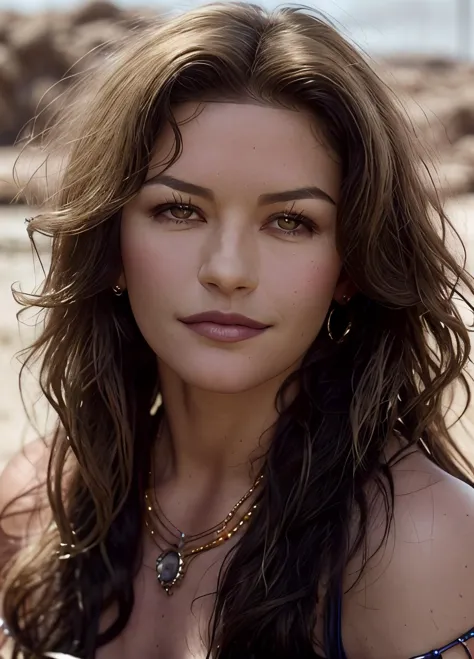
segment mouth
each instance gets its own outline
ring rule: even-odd
[[[183,324],[188,325],[189,329],[200,335],[215,341],[228,342],[236,342],[248,339],[257,336],[266,330],[271,326],[239,314],[230,313],[230,314],[217,311],[212,311],[193,315],[179,319]]]

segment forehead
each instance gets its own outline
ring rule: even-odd
[[[176,107],[174,115],[179,125],[183,143],[181,156],[169,169],[170,173],[177,174],[193,182],[216,188],[233,183],[234,187],[243,185],[247,188],[259,187],[260,192],[266,187],[317,184],[335,197],[340,185],[340,167],[336,156],[325,141],[322,129],[315,118],[307,112],[245,102],[214,102],[189,103]],[[175,137],[169,125],[158,138],[150,168],[150,175],[162,171],[173,150]]]

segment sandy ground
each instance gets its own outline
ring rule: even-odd
[[[15,317],[20,308],[13,298],[11,288],[14,286],[26,292],[32,291],[42,280],[41,269],[38,262],[34,263],[33,255],[26,232],[24,221],[26,209],[21,207],[0,207],[0,392],[0,464],[17,450],[22,440],[34,435],[28,424],[19,393],[18,378],[20,363],[16,355],[20,349],[26,347],[34,338],[33,320],[31,314],[19,323]],[[35,388],[31,377],[26,387],[30,397]]]
[[[11,291],[12,284],[26,292],[30,292],[42,281],[42,271],[36,256],[34,260],[23,219],[32,214],[26,207],[16,206],[0,206],[0,407],[0,466],[20,447],[21,443],[35,436],[35,430],[28,424],[19,393],[18,378],[20,364],[15,355],[19,350],[29,344],[34,336],[33,319],[31,315],[18,325],[16,314],[20,307],[14,301]],[[448,203],[448,213],[464,240],[468,251],[469,271],[474,272],[474,195]],[[474,403],[461,423],[456,425],[455,430],[456,437],[474,459]],[[27,382],[26,390],[29,403],[35,400],[36,390],[34,381],[31,377]],[[453,410],[461,408],[464,402],[458,392],[454,393]],[[38,420],[40,429],[44,427],[44,407],[40,403],[37,407],[39,415]],[[43,250],[43,258],[46,266],[48,261],[47,250]]]

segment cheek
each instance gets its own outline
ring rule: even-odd
[[[138,227],[131,230],[129,226],[125,225],[122,231],[122,261],[127,287],[131,296],[136,299],[145,297],[149,305],[152,300],[173,298],[177,290],[181,290],[185,282],[189,284],[193,260],[185,249],[176,249],[160,236],[153,236],[152,232],[144,230],[140,231]]]
[[[279,308],[290,314],[295,321],[301,322],[304,318],[308,318],[313,322],[318,321],[322,322],[331,303],[340,274],[342,265],[335,248],[331,245],[324,249],[318,250],[308,254],[295,253],[293,258],[285,260],[285,264],[273,269],[275,278],[274,285],[278,295]]]

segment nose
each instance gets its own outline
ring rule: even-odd
[[[258,268],[257,241],[255,236],[250,236],[251,232],[247,227],[247,231],[235,227],[222,228],[211,236],[204,249],[205,254],[200,268],[198,277],[201,284],[208,289],[217,290],[228,296],[238,292],[245,294],[255,290],[258,284]]]

